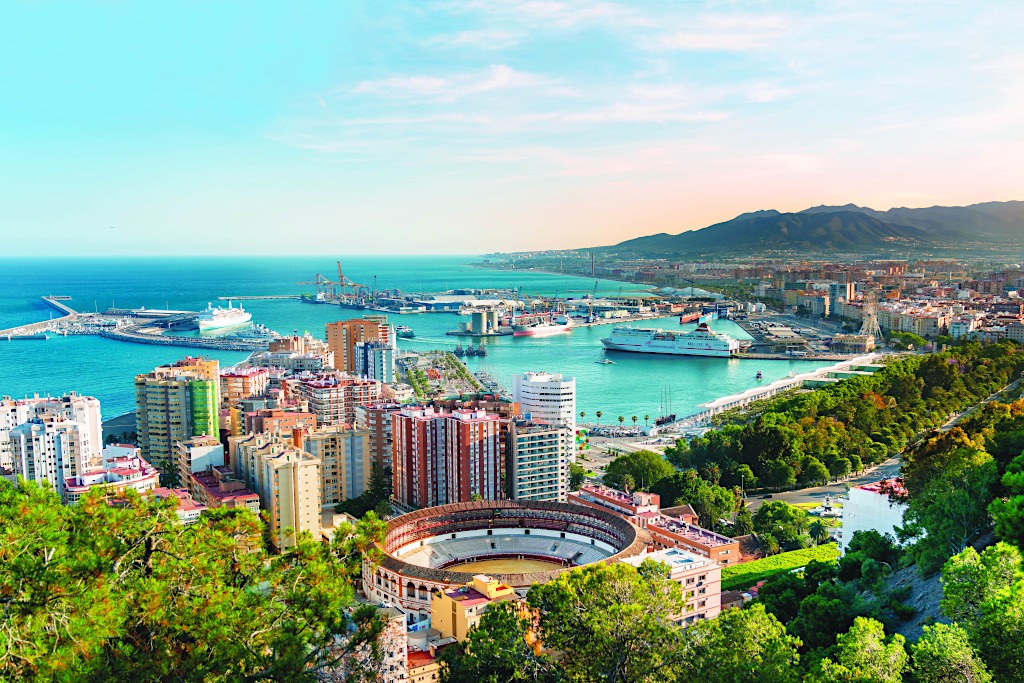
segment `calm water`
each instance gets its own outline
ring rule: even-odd
[[[336,278],[335,257],[263,257],[259,258],[145,259],[0,259],[0,328],[48,318],[51,310],[38,300],[43,294],[71,295],[71,306],[83,311],[118,306],[198,310],[220,295],[296,294],[313,288],[297,285],[319,273]],[[598,326],[540,339],[504,337],[484,340],[490,355],[466,360],[472,370],[486,369],[508,387],[511,374],[536,369],[577,376],[579,410],[587,411],[589,422],[598,410],[603,412],[602,422],[659,414],[663,390],[670,387],[673,413],[684,414],[700,403],[756,385],[755,372],[762,371],[765,383],[821,364],[803,361],[766,361],[660,357],[614,354],[615,365],[596,364],[603,356],[600,338],[610,333],[612,326]],[[201,350],[158,347],[118,342],[89,335],[41,341],[0,342],[0,394],[16,396],[74,391],[98,396],[107,417],[133,409],[133,375]],[[408,291],[428,291],[462,287],[521,287],[529,294],[582,296],[593,289],[595,280],[529,272],[492,271],[464,266],[471,257],[353,257],[344,259],[345,275],[370,286],[376,275],[378,288],[398,288]],[[359,312],[326,305],[308,305],[291,299],[244,302],[256,321],[283,333],[308,331],[322,338],[326,322],[360,316]],[[412,349],[453,348],[458,339],[444,335],[460,320],[456,314],[394,315],[391,321],[412,327],[418,337],[399,343]],[[598,280],[599,295],[633,291],[632,285]],[[244,352],[205,352],[227,365],[244,359]],[[729,321],[716,321],[712,328],[741,337],[744,333]],[[657,323],[667,328],[679,328],[675,318]]]

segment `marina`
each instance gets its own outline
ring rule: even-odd
[[[179,259],[143,259],[136,262],[68,261],[47,268],[19,261],[8,268],[12,276],[0,301],[0,324],[47,333],[50,338],[43,343],[0,342],[0,386],[5,393],[65,390],[69,387],[93,391],[115,411],[128,411],[134,402],[132,376],[196,351],[232,365],[267,342],[237,342],[214,334],[176,329],[222,292],[294,295],[303,273],[313,272],[321,259],[206,259],[194,263]],[[617,354],[613,364],[597,363],[605,356],[600,339],[608,336],[612,324],[634,324],[684,330],[696,328],[695,322],[679,326],[679,315],[660,317],[627,311],[628,318],[598,318],[591,323],[576,318],[571,333],[539,337],[496,336],[472,340],[473,346],[486,348],[486,356],[464,356],[463,362],[488,385],[511,386],[511,375],[528,370],[557,371],[578,378],[578,411],[587,413],[581,422],[592,422],[598,409],[610,418],[638,416],[642,427],[644,415],[660,417],[659,396],[662,388],[671,384],[677,413],[688,414],[701,404],[826,364],[813,358],[779,356],[757,360]],[[532,292],[532,298],[563,299],[567,290],[583,290],[587,297],[594,294],[594,280],[539,273],[512,273],[465,267],[458,257],[404,258],[352,258],[351,276],[360,282],[384,281],[411,291],[501,289]],[[254,321],[282,334],[310,334],[323,339],[325,323],[367,315],[367,311],[332,305],[311,305],[295,298],[243,300]],[[445,334],[467,318],[456,310],[425,315],[392,316],[390,321],[413,332],[411,338],[398,335],[399,349],[453,351],[460,339]],[[58,310],[38,297],[60,279],[60,294],[75,297],[59,303],[77,313],[58,317]],[[595,302],[630,293],[621,282],[600,280]],[[747,336],[736,324],[724,319],[710,322],[712,329],[743,339]],[[103,273],[121,272],[120,284],[103,283]],[[42,364],[48,369],[41,385],[39,373],[18,370]],[[119,306],[103,310],[94,303],[114,298]],[[585,316],[588,306],[581,302],[575,309]],[[754,380],[757,370],[763,371],[763,381]]]

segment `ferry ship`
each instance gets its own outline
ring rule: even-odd
[[[211,303],[197,315],[196,322],[200,331],[240,326],[251,321],[252,315],[241,307],[233,308],[230,300],[227,308],[219,307],[213,307]]]
[[[564,315],[557,315],[543,314],[541,315],[525,315],[514,319],[512,326],[513,336],[546,336],[569,332],[572,327],[572,320]]]
[[[611,350],[673,355],[684,355],[722,357],[738,357],[740,350],[740,343],[735,339],[724,334],[711,331],[706,323],[702,323],[693,331],[684,333],[667,331],[660,329],[619,326],[614,328],[611,337],[600,340],[606,349]]]

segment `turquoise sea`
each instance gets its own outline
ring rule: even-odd
[[[112,306],[198,310],[218,296],[292,294],[313,289],[296,283],[312,280],[317,272],[336,279],[336,257],[281,257],[222,258],[0,259],[0,328],[46,319],[52,312],[38,297],[50,294],[72,296],[71,306],[81,311]],[[755,386],[758,369],[766,382],[825,363],[646,356],[615,354],[613,366],[595,363],[603,356],[600,338],[609,334],[612,326],[595,326],[545,338],[497,338],[484,340],[490,355],[466,360],[472,370],[487,370],[507,387],[512,373],[534,370],[556,372],[577,377],[578,409],[587,413],[587,422],[600,410],[605,424],[623,415],[629,425],[631,416],[659,415],[665,388],[671,390],[672,412],[683,416],[700,403]],[[98,397],[108,418],[133,410],[133,376],[200,350],[129,344],[87,335],[36,341],[0,341],[0,395],[20,396],[74,391]],[[522,287],[527,294],[582,296],[595,288],[593,279],[520,271],[495,271],[466,266],[475,257],[348,257],[342,259],[346,277],[367,284],[408,291],[433,291],[461,287]],[[360,316],[360,312],[327,305],[312,305],[293,300],[245,301],[255,321],[285,334],[297,330],[323,337],[325,322]],[[392,315],[393,322],[410,326],[418,336],[400,343],[413,349],[453,348],[458,339],[444,335],[460,318],[454,314]],[[614,294],[639,291],[635,285],[598,280],[598,294]],[[207,352],[226,365],[245,359],[244,352]],[[715,321],[712,328],[741,337],[744,332],[729,321]],[[679,327],[675,317],[657,323],[666,328]]]

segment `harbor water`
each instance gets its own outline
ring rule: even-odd
[[[391,322],[411,326],[417,337],[399,342],[401,347],[417,350],[454,349],[456,344],[482,343],[489,355],[465,359],[471,370],[488,372],[507,388],[512,374],[531,370],[556,372],[577,377],[577,402],[589,423],[602,411],[602,424],[615,424],[621,414],[630,426],[634,414],[642,426],[645,414],[653,418],[670,410],[664,398],[671,393],[671,412],[682,416],[704,402],[829,363],[824,362],[653,356],[603,351],[600,339],[611,333],[611,324],[574,329],[569,333],[546,337],[488,338],[478,342],[444,335],[462,318],[455,314],[390,315]],[[53,313],[38,297],[51,294],[71,296],[70,307],[83,311],[136,307],[200,310],[219,296],[290,295],[314,289],[297,283],[311,281],[317,272],[336,280],[336,257],[301,257],[84,259],[0,259],[5,276],[0,284],[0,328],[44,320]],[[99,397],[106,417],[133,410],[133,376],[187,355],[208,355],[228,365],[245,359],[246,353],[142,345],[89,336],[57,337],[34,343],[0,342],[0,395],[20,396],[74,391]],[[342,260],[346,278],[373,287],[405,291],[439,291],[455,288],[521,288],[522,294],[581,298],[594,290],[595,279],[522,271],[503,271],[469,267],[474,257],[350,257]],[[360,311],[287,299],[242,301],[254,320],[283,334],[310,332],[322,339],[326,322],[361,316]],[[597,294],[611,296],[644,290],[639,286],[598,279]],[[742,329],[727,320],[713,321],[714,330],[743,338]],[[696,324],[680,326],[674,317],[642,325],[688,330]],[[597,363],[609,357],[613,364]]]

